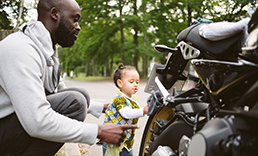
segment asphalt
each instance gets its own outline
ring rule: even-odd
[[[69,87],[82,87],[86,88],[90,95],[91,99],[97,102],[109,103],[117,92],[118,90],[115,86],[112,81],[99,81],[87,82],[68,80],[64,80],[65,84]],[[65,143],[63,147],[61,148],[60,153],[64,156],[102,156],[102,147],[96,144],[92,145],[73,143]],[[133,150],[134,155],[138,155],[140,144],[141,139],[145,124],[147,120],[147,116],[143,116],[145,117],[139,118],[138,125],[141,127],[136,132],[134,145]],[[146,81],[142,81],[141,83],[140,81],[140,86],[139,90],[136,94],[138,104],[142,106],[146,105],[146,100],[149,96],[150,94],[144,92],[145,84],[146,86]],[[96,118],[89,114],[86,118],[85,122],[89,123],[93,123],[102,124],[104,120],[104,114],[101,115],[100,118]]]

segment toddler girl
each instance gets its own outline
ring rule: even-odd
[[[118,68],[114,71],[113,76],[113,80],[116,86],[119,90],[113,99],[112,103],[110,103],[105,113],[106,115],[104,120],[104,124],[107,123],[112,123],[124,125],[132,125],[130,124],[136,125],[138,121],[139,117],[141,117],[147,114],[149,106],[141,107],[137,104],[134,94],[138,91],[139,87],[139,83],[140,79],[137,71],[134,67],[130,66],[125,66],[121,63]],[[119,148],[114,145],[108,145],[103,142],[103,155],[107,154],[111,152],[108,151],[114,151],[113,152],[118,150],[119,156],[133,156],[133,152],[132,149],[134,141],[135,129],[130,129],[125,131],[126,137],[120,148]],[[107,149],[107,153],[106,152]]]

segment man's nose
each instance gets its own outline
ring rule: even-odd
[[[81,29],[80,25],[79,27],[79,22],[76,22],[75,29],[78,31],[82,30]]]

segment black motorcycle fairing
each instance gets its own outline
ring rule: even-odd
[[[217,41],[211,41],[204,38],[199,35],[199,28],[204,24],[208,24],[206,23],[203,23],[199,24],[193,25],[183,30],[177,37],[177,42],[184,41],[189,44],[202,51],[202,55],[206,55],[203,57],[212,59],[212,57],[216,58],[227,59],[227,57],[231,57],[235,58],[241,50],[241,41],[240,41],[242,33],[237,34],[233,36],[232,37]]]
[[[258,67],[256,66],[252,66],[245,64],[240,60],[237,62],[224,61],[210,60],[200,59],[202,60],[194,59],[190,62],[192,62],[194,68],[199,76],[199,77],[208,90],[214,95],[217,95],[224,90],[233,84],[237,82],[246,78],[247,77],[256,73],[255,71]]]

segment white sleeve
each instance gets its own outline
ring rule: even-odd
[[[133,109],[129,107],[125,107],[121,109],[120,108],[119,112],[122,117],[128,119],[132,118],[136,118],[144,116],[143,113],[143,107],[141,107],[138,109]]]
[[[97,118],[99,118],[102,113],[104,104],[102,103],[91,100],[90,102],[90,106],[87,112],[88,113],[89,113],[96,117]]]

